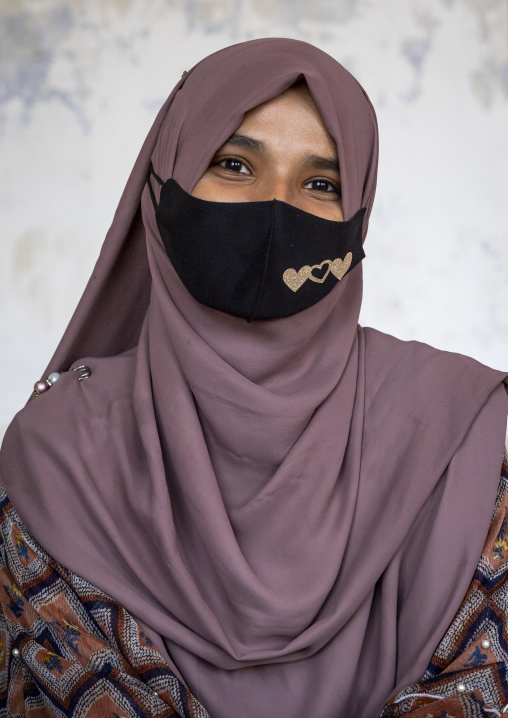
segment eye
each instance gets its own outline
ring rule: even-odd
[[[319,178],[308,181],[304,186],[304,189],[309,189],[313,191],[325,193],[335,193],[340,194],[340,191],[337,185],[330,181],[322,178]]]
[[[233,173],[240,174],[250,174],[250,172],[246,165],[239,159],[234,157],[229,157],[218,161],[216,164]]]

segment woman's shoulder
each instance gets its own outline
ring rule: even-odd
[[[388,380],[396,384],[411,383],[414,389],[420,386],[427,391],[434,386],[442,388],[452,385],[463,388],[477,382],[493,387],[499,384],[508,382],[508,359],[506,371],[500,371],[487,366],[469,356],[436,348],[417,340],[403,340],[369,327],[360,329],[364,338],[366,371],[372,374],[370,378],[381,384]]]
[[[413,368],[420,364],[434,362],[443,364],[448,363],[455,366],[475,366],[489,372],[497,371],[483,364],[472,357],[456,352],[439,349],[419,340],[404,340],[370,327],[361,327],[365,343],[367,358],[376,355],[377,360],[384,359],[387,364],[400,364],[406,362],[412,362]],[[508,367],[506,372],[496,372],[500,375],[508,375]]]
[[[132,414],[134,377],[136,362],[136,350],[129,351],[112,357],[84,357],[73,362],[70,366],[51,387],[38,396],[32,396],[27,403],[15,416],[7,429],[2,446],[0,465],[4,466],[6,450],[16,448],[16,453],[23,451],[28,441],[31,451],[38,443],[45,447],[55,442],[59,445],[67,438],[86,434],[88,445],[97,433],[98,440],[103,436],[105,425],[113,420],[115,415],[120,413],[128,417]]]
[[[118,355],[107,357],[84,357],[72,362],[67,370],[61,371],[59,379],[46,390],[38,396],[32,396],[28,402],[18,415],[27,414],[34,412],[47,414],[48,418],[53,417],[58,418],[66,408],[73,410],[80,404],[84,410],[87,405],[96,408],[101,404],[108,404],[112,401],[124,400],[131,396],[134,379],[136,360],[136,349],[131,349]]]
[[[413,419],[427,425],[437,422],[441,427],[453,426],[462,420],[468,426],[483,406],[493,400],[497,407],[495,413],[506,417],[508,410],[508,400],[504,389],[508,390],[508,372],[499,371],[486,366],[472,358],[461,354],[440,350],[419,341],[405,341],[371,328],[362,328],[365,357],[365,400],[367,410],[376,415],[390,412]]]

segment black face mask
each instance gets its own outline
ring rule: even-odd
[[[172,179],[164,182],[151,170],[152,174],[162,187],[158,206],[149,177],[149,185],[161,239],[174,268],[190,294],[201,304],[251,321],[279,318],[295,314],[315,304],[327,295],[344,275],[355,267],[365,256],[362,246],[362,228],[365,209],[360,209],[350,220],[343,222],[321,218],[278,200],[250,202],[216,202],[199,199],[187,193]]]

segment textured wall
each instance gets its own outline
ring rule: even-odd
[[[47,362],[71,314],[91,270],[128,173],[156,111],[182,73],[203,56],[233,42],[264,36],[288,36],[312,41],[345,64],[365,86],[378,112],[381,136],[380,180],[364,263],[366,286],[362,321],[403,338],[417,338],[442,348],[463,352],[499,368],[508,368],[508,167],[508,3],[504,0],[183,0],[73,0],[0,0],[0,196],[1,218],[0,271],[0,364],[4,378],[0,411],[0,437],[14,412],[22,405]]]

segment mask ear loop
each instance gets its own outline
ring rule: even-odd
[[[274,233],[275,223],[276,200],[273,200],[272,218],[270,232],[267,244],[265,259],[262,277],[253,310],[247,321],[251,323],[254,321],[256,313],[265,284],[268,268],[268,262]]]
[[[154,209],[156,212],[158,207],[155,195],[151,181],[151,176],[153,175],[157,182],[162,186],[166,183],[155,173],[151,162],[147,178],[147,181]]]

